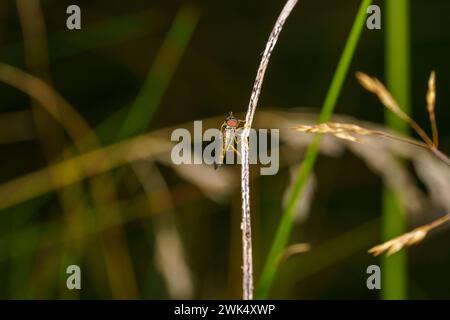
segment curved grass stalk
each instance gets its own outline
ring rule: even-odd
[[[277,20],[268,40],[258,69],[256,78],[253,87],[246,116],[245,123],[246,123],[241,136],[242,159],[241,174],[242,215],[241,230],[242,228],[243,260],[243,300],[249,300],[253,299],[253,273],[252,250],[251,218],[250,213],[249,169],[249,154],[248,139],[252,122],[255,112],[265,74],[270,58],[272,52],[275,46],[284,24],[298,0],[289,0],[285,5]]]

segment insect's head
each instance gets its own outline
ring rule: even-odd
[[[229,112],[229,116],[226,119],[226,125],[233,128],[238,127],[239,123],[239,119],[234,116],[232,112]]]

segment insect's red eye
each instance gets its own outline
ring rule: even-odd
[[[234,127],[236,127],[238,125],[238,121],[235,119],[228,119],[226,122],[227,126]]]

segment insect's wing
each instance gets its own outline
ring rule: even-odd
[[[225,141],[225,132],[224,134],[226,127],[226,122],[224,122],[221,127],[220,130],[220,136],[222,147],[220,158],[220,160],[222,163],[217,163],[215,160],[214,164],[214,168],[216,171],[218,167],[223,163],[224,154],[226,142]]]

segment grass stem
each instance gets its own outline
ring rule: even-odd
[[[409,81],[410,77],[409,30],[409,0],[390,0],[386,2],[386,31],[385,35],[386,75],[386,82],[388,88],[399,104],[406,115],[410,114],[410,85]],[[406,249],[391,257],[382,257],[383,280],[382,287],[383,289],[381,294],[383,299],[403,299],[407,298],[407,260]],[[398,235],[406,232],[406,214],[404,205],[396,195],[385,186],[383,194],[382,233],[383,241],[386,241]],[[392,129],[403,134],[408,134],[408,123],[398,118],[387,110],[386,113],[386,121],[388,126]]]
[[[288,0],[278,18],[266,44],[257,73],[253,87],[246,116],[246,123],[241,136],[241,149],[242,155],[241,178],[242,210],[242,218],[241,227],[242,231],[243,259],[243,300],[249,300],[253,299],[253,273],[252,250],[251,218],[250,211],[249,169],[249,154],[248,139],[252,122],[255,112],[265,74],[270,58],[272,52],[276,44],[285,22],[298,0]]]

